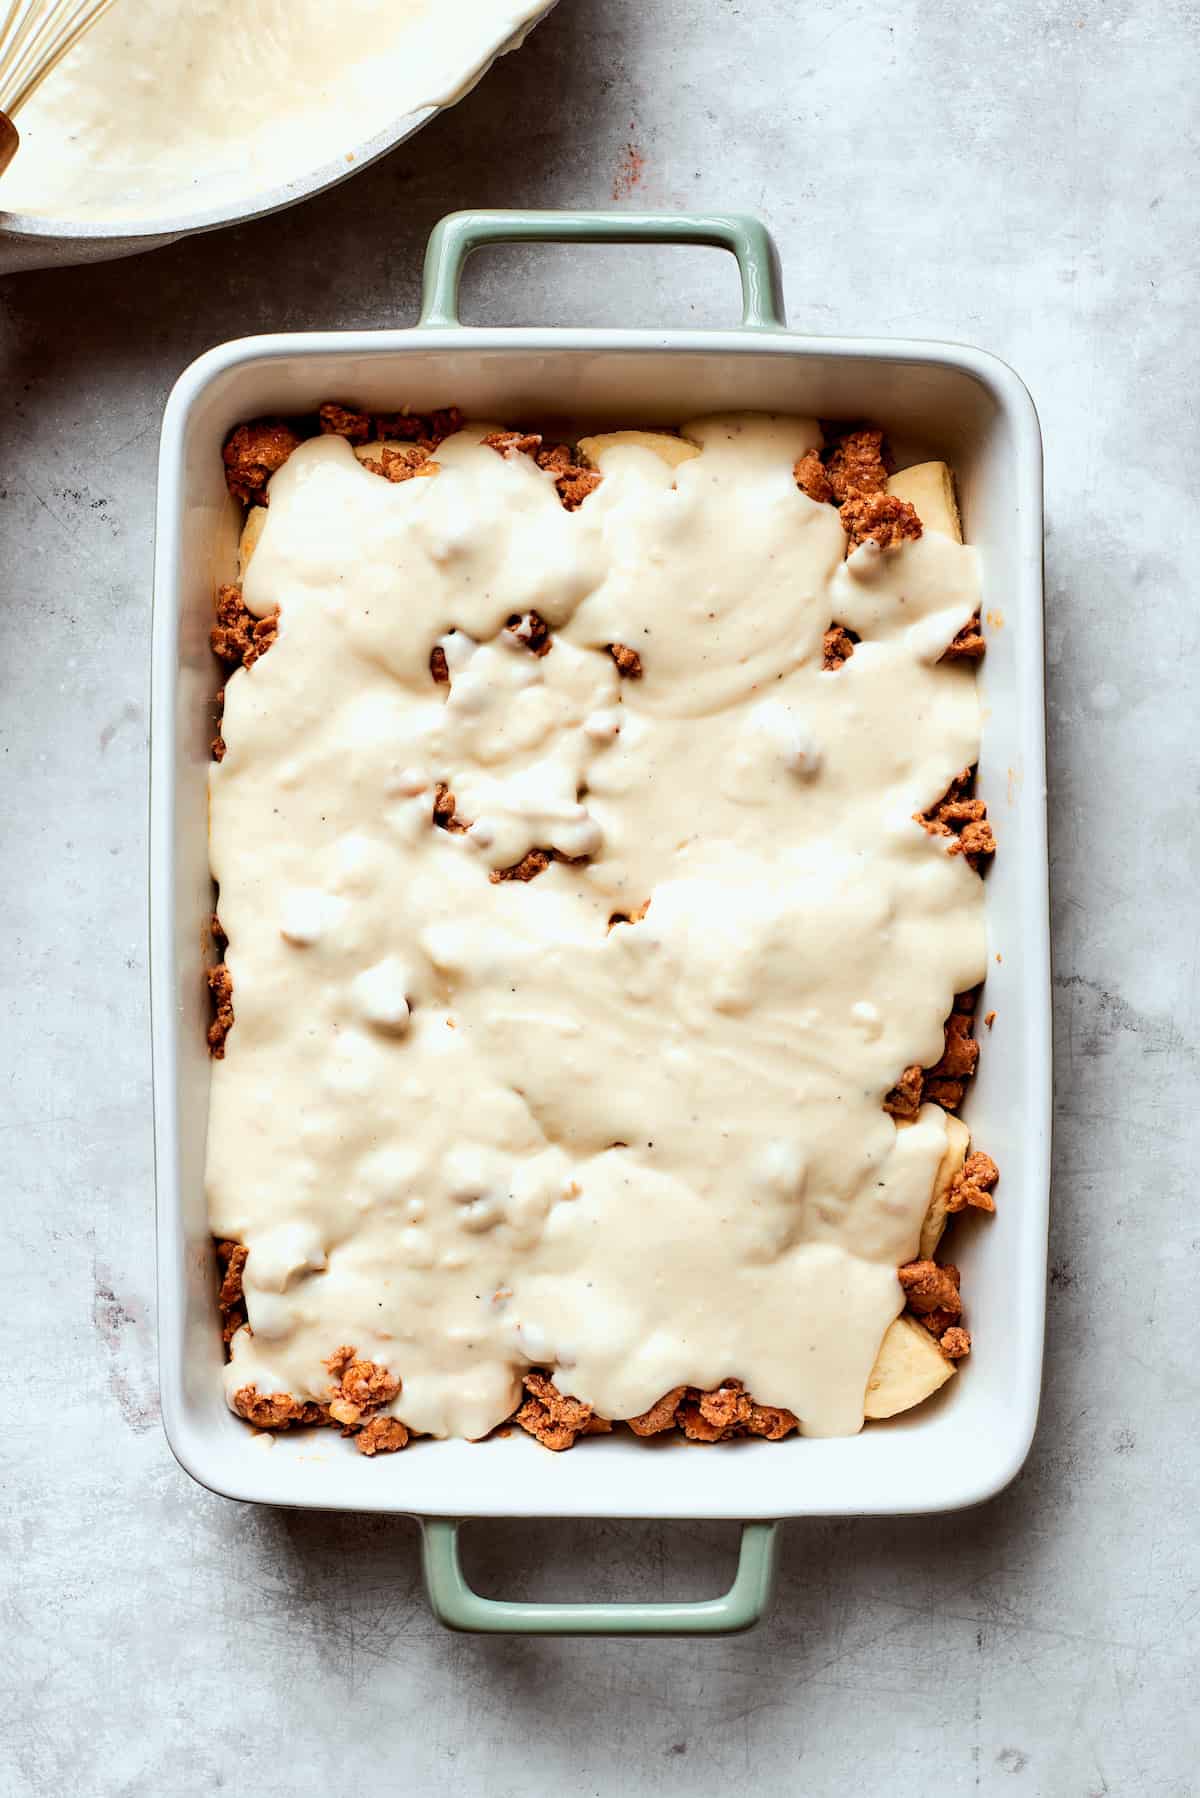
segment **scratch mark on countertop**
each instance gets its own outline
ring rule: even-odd
[[[93,1261],[92,1324],[105,1350],[109,1365],[107,1384],[126,1424],[136,1435],[148,1432],[159,1420],[159,1401],[154,1379],[150,1337],[143,1308],[136,1300],[118,1297],[112,1272],[101,1262]]]
[[[1084,1009],[1080,1046],[1086,1055],[1097,1056],[1105,1053],[1119,1033],[1127,1033],[1138,1037],[1145,1053],[1187,1057],[1191,1061],[1200,1060],[1200,1049],[1186,1037],[1175,1018],[1142,1011],[1098,982],[1079,974],[1055,975],[1054,988],[1073,995]]]

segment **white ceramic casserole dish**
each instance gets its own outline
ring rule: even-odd
[[[1041,1375],[1049,1172],[1051,1064],[1043,675],[1041,443],[1034,405],[1016,374],[974,348],[917,342],[809,338],[786,331],[773,245],[757,221],[730,217],[480,213],[445,219],[431,239],[421,320],[413,330],[258,337],[223,345],[200,358],[180,378],[165,409],[159,479],[152,675],[151,913],[161,1375],[165,1430],[177,1459],[198,1481],[232,1499],[414,1515],[426,1520],[426,1567],[439,1615],[457,1627],[588,1631],[740,1628],[756,1618],[771,1587],[775,1532],[759,1523],[744,1539],[741,1573],[730,1595],[704,1606],[557,1607],[499,1606],[470,1595],[458,1572],[454,1525],[427,1521],[492,1515],[768,1519],[813,1515],[930,1512],[967,1506],[997,1493],[1022,1466],[1035,1427]],[[1003,1170],[997,1216],[956,1236],[975,1349],[961,1376],[915,1413],[844,1440],[750,1441],[704,1452],[680,1441],[646,1444],[622,1431],[553,1456],[519,1433],[482,1443],[424,1442],[404,1454],[370,1462],[321,1432],[280,1437],[268,1448],[226,1409],[203,1178],[209,1073],[203,940],[213,901],[207,861],[206,794],[217,673],[208,645],[214,586],[234,572],[239,512],[224,488],[220,446],[233,423],[265,413],[304,413],[331,396],[371,408],[448,405],[515,423],[551,418],[594,428],[670,424],[705,411],[743,407],[877,421],[887,429],[902,463],[943,456],[957,471],[967,539],[981,549],[988,651],[981,670],[985,722],[979,781],[1000,846],[987,882],[990,958],[985,1009],[997,1012],[966,1107],[966,1122]],[[687,332],[461,328],[456,318],[461,262],[480,243],[511,239],[706,242],[733,250],[741,267],[746,314],[738,330]]]

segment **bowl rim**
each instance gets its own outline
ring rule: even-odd
[[[497,42],[490,44],[468,68],[448,99],[414,109],[389,122],[363,142],[348,146],[318,166],[281,183],[258,189],[236,201],[144,219],[71,219],[0,208],[0,241],[80,244],[101,242],[127,244],[134,248],[264,217],[342,183],[412,136],[435,116],[457,104],[477,86],[499,57],[521,47],[528,36],[553,10],[558,0],[540,0]]]
[[[0,210],[0,237],[72,242],[105,241],[135,242],[199,233],[265,216],[342,182],[408,138],[444,107],[429,106],[393,122],[356,149],[342,153],[304,176],[255,193],[233,206],[219,206],[136,221],[136,229],[120,229],[127,221],[110,219],[93,221],[61,219],[45,215]]]

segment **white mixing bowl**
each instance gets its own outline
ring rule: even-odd
[[[547,0],[528,15],[514,34],[499,45],[491,42],[463,46],[462,78],[450,101],[404,114],[362,142],[349,143],[315,169],[302,168],[283,183],[267,189],[253,189],[208,207],[200,206],[179,214],[116,222],[110,219],[70,220],[0,209],[0,275],[16,271],[72,265],[118,258],[169,244],[187,235],[243,221],[277,211],[343,181],[415,133],[434,116],[463,97],[482,79],[498,56],[519,48],[531,31],[552,9],[557,0]]]

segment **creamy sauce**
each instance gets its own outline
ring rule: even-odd
[[[741,415],[685,426],[703,453],[672,471],[644,448],[612,450],[601,486],[572,514],[530,458],[503,459],[467,430],[438,449],[439,475],[395,486],[364,470],[341,439],[306,442],[278,473],[243,595],[255,613],[280,606],[280,635],[268,655],[228,680],[223,728],[228,753],[211,776],[211,846],[237,1018],[213,1077],[208,1172],[212,1229],[250,1245],[245,1284],[251,1329],[236,1336],[226,1385],[327,1398],[326,1355],[346,1343],[401,1377],[393,1413],[418,1431],[479,1437],[511,1412],[530,1364],[610,1418],[639,1414],[671,1387],[740,1378],[761,1403],[791,1408],[814,1436],[856,1432],[880,1338],[902,1305],[895,1267],[913,1254],[947,1135],[937,1106],[898,1129],[880,1103],[906,1064],[936,1062],[954,994],[984,977],[985,939],[980,879],[913,820],[978,753],[979,713],[973,672],[935,657],[978,606],[976,553],[934,533],[883,555],[867,545],[848,559],[837,514],[796,489],[791,464],[820,434],[811,422]],[[592,858],[581,867],[556,862],[528,885],[488,881],[535,846]],[[537,659],[502,627],[532,608],[554,627],[553,648]],[[822,634],[835,618],[864,637],[840,672],[822,671]],[[431,823],[436,782],[453,789],[465,835]],[[636,648],[644,678],[620,680],[605,645]],[[446,644],[451,686],[431,681],[430,650]]]
[[[18,117],[22,148],[0,183],[0,208],[75,220],[162,218],[224,205],[297,179],[352,150],[405,114],[454,99],[490,57],[543,9],[538,0],[220,0],[120,0],[47,80]]]

